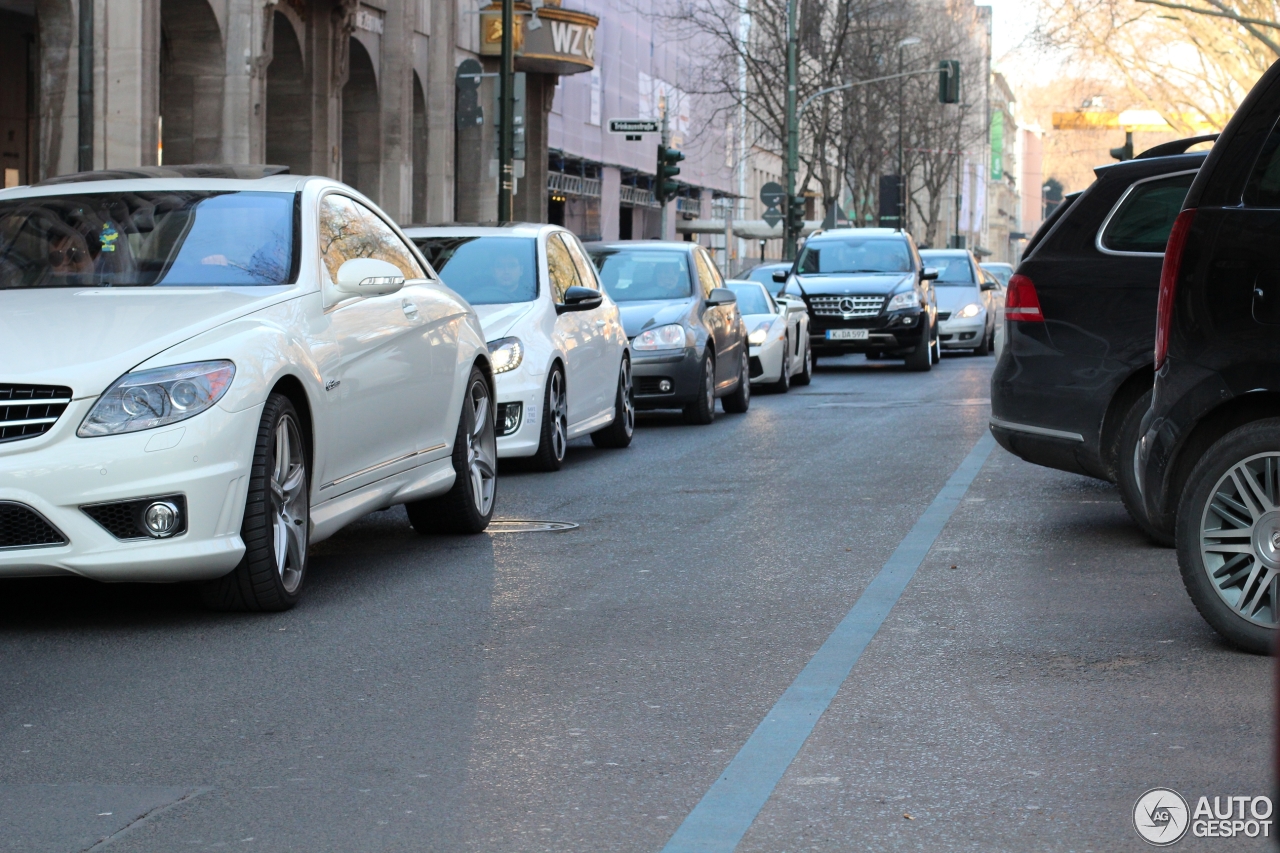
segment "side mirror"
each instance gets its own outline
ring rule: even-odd
[[[775,270],[772,274],[772,278],[775,283],[785,283],[789,274],[789,270]]]
[[[565,291],[563,303],[557,303],[556,308],[558,314],[567,312],[591,310],[600,306],[604,300],[601,292],[593,289],[581,286],[571,286]]]
[[[921,275],[922,280],[937,280],[940,274],[938,269],[925,267]]]
[[[393,293],[401,289],[405,282],[405,277],[399,268],[389,262],[372,258],[356,258],[345,261],[339,268],[335,285],[336,289],[344,294],[364,296],[383,295]]]
[[[706,303],[708,308],[724,305],[735,304],[737,300],[733,291],[727,288],[716,288],[711,290],[706,299]]]
[[[996,282],[988,281],[983,281],[980,285],[980,291],[988,291],[997,290],[999,286]]]

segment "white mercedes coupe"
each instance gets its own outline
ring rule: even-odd
[[[404,229],[449,286],[474,306],[484,327],[496,379],[497,445],[499,458],[525,457],[537,470],[554,471],[562,467],[569,440],[589,433],[596,447],[623,448],[631,443],[635,420],[629,345],[617,306],[602,288],[596,270],[574,233],[556,225],[515,224],[498,227],[478,226],[409,227]]]
[[[490,356],[476,313],[441,282],[408,240],[367,198],[331,179],[285,175],[279,167],[195,166],[84,173],[0,192],[0,577],[69,574],[104,581],[200,581],[205,603],[218,609],[283,610],[297,602],[306,577],[308,547],[370,511],[402,503],[418,531],[474,533],[485,529],[493,513],[497,463]]]

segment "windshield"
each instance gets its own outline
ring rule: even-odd
[[[0,202],[0,289],[105,286],[240,285],[290,284],[294,254],[294,194],[263,192],[155,191],[83,194],[21,198]]]
[[[922,259],[926,267],[938,270],[939,275],[934,284],[941,285],[975,285],[973,270],[967,255],[937,255],[921,252]]]
[[[739,313],[743,315],[768,314],[776,313],[764,289],[759,284],[740,284],[730,283],[726,285],[736,294]]]
[[[536,239],[524,237],[455,236],[419,238],[413,239],[444,283],[473,305],[529,302],[537,298]]]
[[[859,273],[896,273],[911,272],[912,266],[908,246],[901,237],[845,237],[808,242],[799,256],[797,270],[801,275],[816,274]]]
[[[606,292],[617,302],[682,299],[692,295],[691,278],[688,253],[681,251],[638,249],[605,249],[592,252],[592,258],[599,269]]]
[[[1006,287],[1013,273],[1012,266],[1005,264],[991,264],[989,265],[982,265],[984,269],[997,279],[1002,287]]]

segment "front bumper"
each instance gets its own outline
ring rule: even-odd
[[[245,550],[240,534],[253,450],[261,415],[261,405],[234,414],[217,407],[173,426],[116,436],[77,438],[75,432],[94,400],[74,401],[46,435],[0,444],[0,500],[27,506],[46,519],[67,541],[62,545],[0,549],[0,577],[77,575],[101,581],[168,582],[209,579],[227,573],[238,564]],[[168,539],[119,540],[81,510],[81,506],[168,494],[184,495],[188,518],[185,532]]]
[[[766,385],[775,384],[781,381],[784,357],[785,339],[778,338],[773,340],[768,340],[763,344],[749,347],[750,382],[754,385]]]
[[[832,355],[848,353],[882,352],[889,353],[913,352],[917,346],[928,345],[928,314],[917,309],[878,315],[874,317],[845,319],[838,317],[810,314],[810,344],[814,355]],[[829,340],[826,331],[838,329],[865,329],[869,333],[865,340]]]
[[[637,409],[677,408],[698,398],[703,389],[702,352],[696,347],[686,347],[682,349],[654,352],[632,351],[632,365],[634,400]],[[662,390],[664,382],[670,384],[670,390]]]
[[[546,395],[545,386],[546,374],[533,374],[520,366],[514,370],[496,375],[496,396],[499,431],[502,427],[501,417],[506,406],[517,405],[520,411],[517,426],[512,432],[498,436],[496,441],[498,458],[511,458],[528,457],[536,454],[540,443],[542,410]]]
[[[939,342],[942,349],[973,349],[980,346],[985,335],[987,319],[984,312],[972,318],[950,319],[939,322]]]

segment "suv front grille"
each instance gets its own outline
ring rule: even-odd
[[[35,511],[25,505],[13,502],[0,502],[0,550],[37,547],[53,547],[67,544],[67,539],[54,527]]]
[[[58,386],[0,384],[0,443],[38,436],[49,431],[71,401],[72,392],[70,388]]]
[[[810,307],[814,315],[845,318],[872,317],[878,315],[884,302],[885,296],[841,296],[821,295],[809,297]]]

